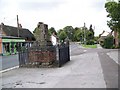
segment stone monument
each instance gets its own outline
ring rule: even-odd
[[[44,22],[39,22],[33,33],[34,33],[34,35],[36,39],[36,41],[32,47],[30,48],[29,52],[28,56],[29,54],[29,62],[32,63],[36,63],[38,65],[48,65],[53,63],[56,59],[56,49],[53,45],[52,47],[52,44],[49,38],[48,33],[48,25],[43,23]]]
[[[36,39],[37,43],[40,47],[49,46],[47,45],[52,45],[50,42],[50,40],[48,36],[48,25],[43,23],[44,22],[38,22],[38,24],[36,28],[35,27],[34,35]]]

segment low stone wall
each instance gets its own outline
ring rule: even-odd
[[[30,63],[36,62],[40,64],[44,63],[48,64],[53,63],[56,59],[56,52],[54,51],[30,51],[28,55],[30,55],[28,57],[30,58],[28,58]]]
[[[21,50],[19,53],[19,66],[22,67],[33,67],[31,68],[35,67],[39,67],[37,68],[42,67],[60,67],[67,62],[70,61],[69,48],[69,44],[63,44],[65,45],[55,46],[51,46],[41,47],[37,46],[28,48],[24,48],[24,50]]]
[[[41,47],[43,48],[39,47],[31,47],[23,51],[19,52],[19,55],[20,67],[45,67],[43,66],[48,67],[50,66],[51,67],[50,65],[53,65],[54,61],[55,63],[57,59],[55,58],[57,58],[56,55],[57,51],[56,53],[56,47],[52,46],[49,46],[45,47]]]

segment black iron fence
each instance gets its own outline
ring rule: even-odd
[[[59,63],[59,67],[60,67],[67,62],[70,61],[70,57],[69,48],[69,44],[64,44],[66,45],[62,45],[58,46],[58,52],[59,60],[58,58]]]
[[[27,66],[36,66],[38,67],[42,65],[50,65],[56,62],[57,62],[58,65],[57,66],[61,67],[62,65],[69,61],[70,61],[69,45],[70,44],[62,44],[64,45],[53,46],[41,47],[43,48],[39,47],[23,47],[20,49],[18,55],[19,53],[19,65],[20,67]]]
[[[28,50],[26,49],[24,50],[20,50],[18,54],[19,58],[19,67],[27,65],[29,63],[28,54]]]

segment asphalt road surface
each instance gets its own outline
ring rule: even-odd
[[[3,70],[14,67],[19,65],[18,54],[15,55],[3,56],[2,57],[1,61],[2,59],[2,70]]]
[[[79,44],[71,44],[70,49],[71,47],[71,56],[79,55],[81,54],[88,53],[92,53],[97,52],[99,57],[103,72],[104,78],[106,85],[107,88],[113,88],[120,87],[119,79],[120,80],[118,77],[120,74],[120,64],[117,64],[120,63],[119,61],[120,57],[119,59],[120,54],[120,50],[116,49],[97,49],[99,48],[95,49],[92,49],[88,48],[90,49],[82,48],[81,47]],[[107,53],[111,52],[115,52],[114,51],[118,52],[117,58],[118,58],[118,63],[116,63],[116,62],[107,55]]]

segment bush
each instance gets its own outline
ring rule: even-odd
[[[113,36],[108,36],[110,37],[106,37],[104,41],[102,46],[104,47],[102,48],[113,49],[114,47],[114,40]]]
[[[90,41],[86,41],[86,45],[94,45],[94,40],[88,40]]]

